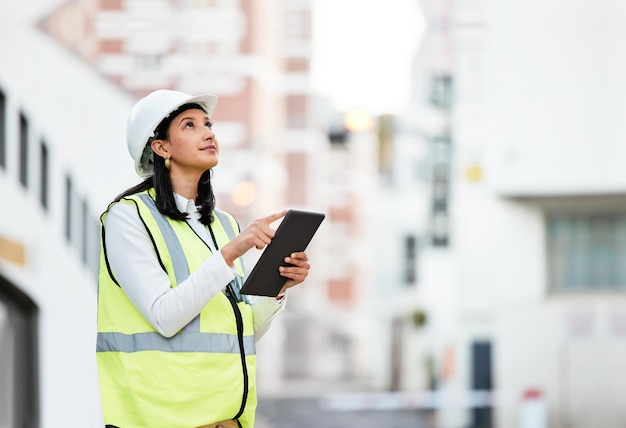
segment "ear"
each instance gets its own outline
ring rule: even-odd
[[[154,153],[165,159],[169,158],[170,156],[168,148],[169,148],[166,140],[158,139],[154,139],[151,143],[151,147]]]

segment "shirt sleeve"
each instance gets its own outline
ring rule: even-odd
[[[205,305],[218,293],[235,278],[235,272],[227,265],[220,251],[215,253],[184,281],[171,289],[168,276],[161,267],[148,234],[141,221],[134,205],[119,203],[112,206],[104,221],[106,250],[111,271],[120,286],[145,319],[163,336],[171,337],[197,316]],[[267,316],[267,311],[262,309],[261,316]]]
[[[272,321],[278,314],[284,310],[287,298],[286,296],[282,299],[278,301],[275,298],[271,297],[258,296],[253,302],[254,333],[255,341],[258,342],[263,335],[268,331]]]

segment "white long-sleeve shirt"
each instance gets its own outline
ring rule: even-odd
[[[200,215],[193,201],[175,194],[176,203],[179,210],[188,214],[188,223],[214,253],[202,265],[185,280],[173,288],[170,288],[170,280],[161,267],[155,254],[152,243],[134,205],[121,203],[112,206],[104,221],[106,250],[110,268],[119,285],[146,320],[161,334],[170,338],[199,314],[202,309],[216,294],[221,292],[237,275],[236,270],[227,265],[220,251],[215,246],[206,227],[199,221]],[[284,309],[285,298],[279,301],[270,297],[256,297],[252,302],[255,337],[256,341],[266,332],[272,319]]]

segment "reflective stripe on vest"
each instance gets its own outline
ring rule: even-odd
[[[129,353],[143,351],[186,352],[239,353],[238,336],[234,335],[221,333],[181,333],[167,339],[158,333],[148,332],[128,334],[109,332],[99,332],[97,340],[97,352],[122,352]],[[255,347],[254,336],[243,336],[245,355],[253,355]]]
[[[155,219],[168,248],[172,262],[176,280],[178,284],[182,282],[189,277],[190,274],[186,258],[185,258],[182,246],[173,229],[165,217],[159,212],[154,200],[149,195],[144,193],[137,194],[149,209]]]
[[[149,209],[154,217],[167,245],[172,262],[177,283],[181,282],[188,278],[189,274],[188,265],[181,245],[171,225],[163,215],[159,212],[154,200],[147,194],[141,193],[136,195],[141,198],[144,203]],[[234,239],[236,235],[229,218],[225,212],[215,208],[213,212],[217,216],[219,221],[230,240]],[[247,297],[241,294],[240,290],[243,285],[243,278],[236,276],[231,285],[237,301],[244,301],[249,304]],[[198,319],[194,319],[186,328],[194,324]],[[199,331],[199,326],[192,331]],[[241,258],[240,263],[244,264]]]
[[[127,353],[156,350],[166,352],[194,352],[239,353],[239,347],[238,336],[224,333],[218,333],[200,332],[200,316],[198,315],[182,329],[180,333],[168,338],[163,336],[157,332],[145,332],[130,334],[114,332],[98,332],[96,348],[97,352],[123,352]],[[154,200],[146,193],[137,194],[149,209],[159,228],[170,254],[177,284],[187,279],[190,274],[188,264],[183,251],[182,246],[171,225],[163,215],[159,212]],[[222,211],[215,209],[215,213],[230,240],[234,239],[236,235],[228,216]],[[255,355],[255,350],[254,336],[243,336],[244,355]],[[236,276],[235,280],[231,283],[237,294],[241,286],[241,278]]]

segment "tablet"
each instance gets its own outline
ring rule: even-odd
[[[263,252],[247,278],[241,290],[242,294],[276,297],[288,278],[281,276],[279,272],[279,267],[289,265],[284,262],[284,258],[295,252],[304,251],[313,237],[325,217],[323,213],[295,210],[291,209],[286,214],[276,230],[274,237]]]

